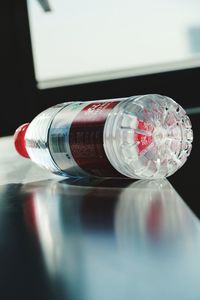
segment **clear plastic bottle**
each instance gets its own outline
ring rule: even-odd
[[[117,99],[82,102],[72,102],[60,104],[50,108],[41,113],[29,124],[22,125],[16,132],[14,137],[16,150],[23,156],[29,157],[32,161],[56,174],[79,177],[88,176],[113,177],[120,177],[124,176],[132,178],[148,179],[161,178],[170,176],[184,164],[191,151],[193,136],[190,121],[183,108],[169,97],[153,94]]]

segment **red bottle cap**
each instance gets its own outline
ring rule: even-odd
[[[14,138],[14,143],[16,151],[22,156],[26,158],[30,158],[26,149],[26,145],[25,138],[26,131],[29,125],[29,123],[27,123],[22,125],[15,131]]]

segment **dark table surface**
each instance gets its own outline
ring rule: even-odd
[[[191,117],[194,133],[194,140],[192,153],[186,164],[177,172],[167,180],[149,181],[135,180],[65,179],[61,177],[52,175],[36,166],[31,162],[18,156],[14,151],[11,138],[1,138],[0,145],[0,299],[15,299],[26,300],[39,299],[112,300],[132,299],[141,300],[200,300],[200,204],[199,193],[200,185],[199,174],[200,158],[199,129],[200,115],[194,113]]]

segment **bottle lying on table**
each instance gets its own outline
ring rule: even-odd
[[[65,176],[82,177],[86,176],[115,177],[124,177],[143,179],[152,179],[168,177],[178,170],[186,161],[191,151],[193,135],[189,118],[182,107],[169,97],[153,94],[134,96],[125,98],[82,102],[66,102],[52,107],[39,114],[30,124],[24,124],[17,129],[14,136],[15,147],[19,154],[30,159],[40,166],[54,173]]]

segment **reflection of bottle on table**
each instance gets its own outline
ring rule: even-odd
[[[38,187],[30,186],[27,201],[33,201],[31,207],[33,212],[35,225],[48,273],[53,282],[58,284],[59,290],[63,289],[63,300],[67,295],[74,300],[90,300],[109,299],[135,299],[140,300],[153,299],[157,300],[168,299],[169,295],[171,300],[184,299],[197,299],[200,292],[199,280],[200,272],[200,227],[198,219],[193,214],[167,180],[153,181],[138,181],[120,189],[120,181],[112,182],[110,188],[106,181],[96,181],[96,184],[87,184],[86,180],[73,180],[67,180],[68,184],[51,182],[45,186]],[[26,217],[27,222],[30,212],[30,208]],[[27,210],[25,204],[25,215]]]

